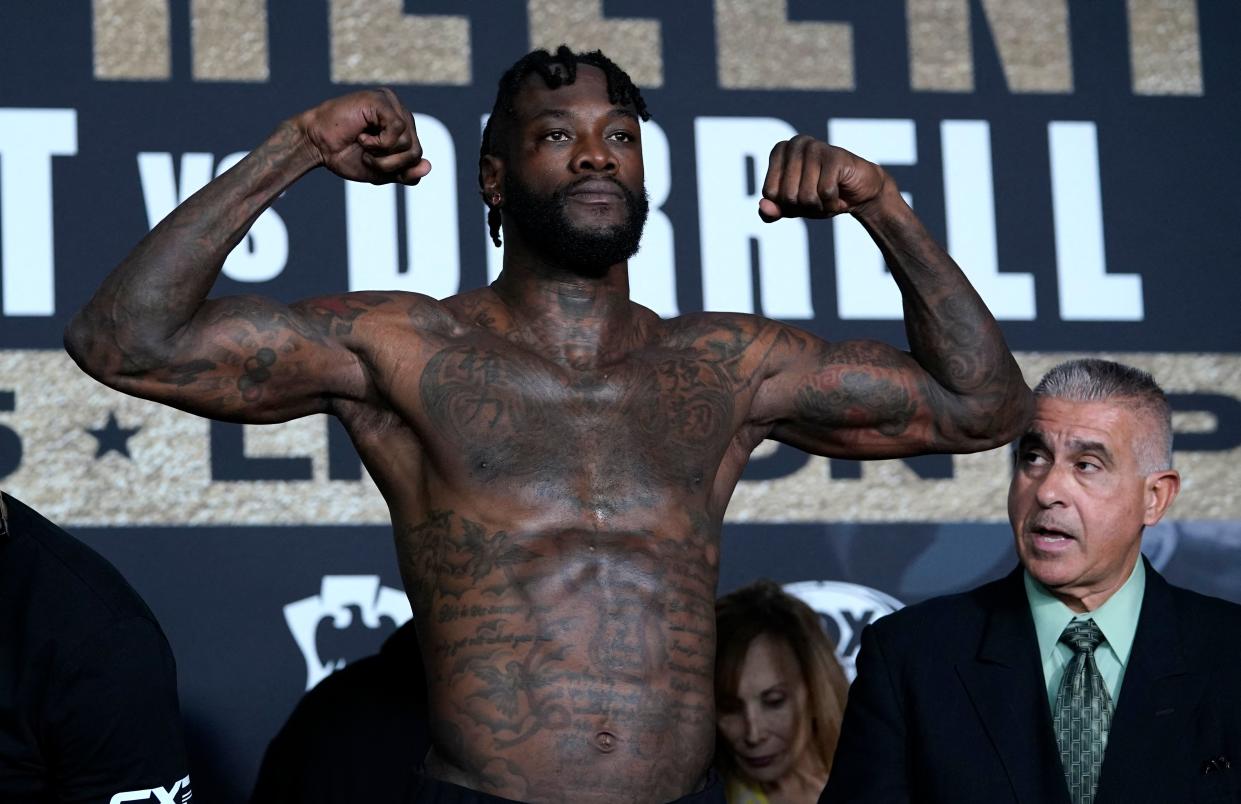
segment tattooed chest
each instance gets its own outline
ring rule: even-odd
[[[728,377],[714,365],[683,353],[665,353],[633,358],[611,368],[589,374],[568,372],[559,366],[519,352],[465,346],[442,349],[427,364],[419,379],[420,412],[443,460],[478,481],[514,480],[591,496],[604,488],[631,495],[642,491],[634,486],[693,488],[709,481],[734,430],[734,394]]]

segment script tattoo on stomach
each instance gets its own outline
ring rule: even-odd
[[[706,768],[713,740],[712,680],[717,532],[701,517],[682,533],[564,531],[520,536],[489,528],[455,512],[438,510],[405,532],[399,544],[403,574],[415,608],[436,719],[432,740],[445,760],[470,774],[471,782],[514,796],[526,784],[543,795],[560,788],[568,801],[595,785],[636,784],[637,800],[651,800],[669,790],[686,790]],[[563,776],[555,770],[575,763],[591,773]],[[616,741],[600,748],[603,731]]]

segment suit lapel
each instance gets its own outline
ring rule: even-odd
[[[1202,676],[1188,671],[1176,618],[1175,602],[1169,585],[1148,563],[1145,589],[1132,650],[1125,672],[1112,722],[1096,801],[1103,803],[1139,800],[1153,788],[1164,764],[1160,759],[1177,754],[1176,745],[1192,732],[1191,720],[1198,701],[1204,693]]]
[[[975,661],[959,663],[957,671],[1010,779],[1016,800],[1033,804],[1068,804],[1069,800],[1051,725],[1050,713],[1033,624],[1023,587],[1021,567],[993,587],[995,597],[988,602],[989,618]]]

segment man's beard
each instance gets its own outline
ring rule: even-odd
[[[528,247],[555,265],[585,276],[600,277],[613,265],[627,260],[638,251],[641,236],[649,211],[649,200],[644,187],[640,196],[613,179],[614,185],[624,198],[626,214],[622,222],[602,228],[581,228],[570,221],[567,211],[568,197],[574,185],[562,188],[549,196],[540,196],[512,176],[505,176],[504,187],[506,202],[502,210],[519,228]],[[590,176],[586,180],[598,181],[599,177]]]

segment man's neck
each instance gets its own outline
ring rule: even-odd
[[[625,263],[616,264],[599,277],[584,276],[529,260],[510,259],[506,254],[504,269],[492,285],[492,289],[509,310],[516,329],[524,341],[551,359],[579,369],[589,369],[615,359],[635,347],[641,327],[629,298],[627,267]]]
[[[1044,589],[1076,614],[1083,614],[1097,610],[1116,594],[1132,576],[1137,564],[1141,560],[1140,547],[1135,546],[1132,557],[1128,562],[1128,571],[1104,583],[1093,585],[1084,585],[1080,587],[1060,587],[1054,588],[1042,585]]]

